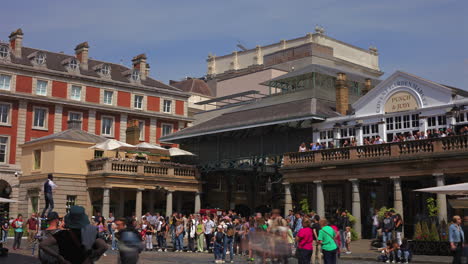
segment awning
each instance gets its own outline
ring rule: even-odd
[[[176,156],[192,156],[196,155],[192,153],[178,148],[172,147],[174,148],[170,148],[169,151],[171,157]]]
[[[135,149],[136,147],[130,144],[113,139],[109,139],[105,141],[97,144],[89,148],[92,149],[98,149],[107,151],[108,150],[120,150],[131,149]]]
[[[438,194],[457,195],[468,195],[468,183],[462,183],[458,184],[448,185],[435,187],[420,189],[415,190],[415,191],[422,192],[434,193]]]

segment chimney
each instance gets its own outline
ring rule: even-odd
[[[147,64],[146,62],[147,58],[145,54],[141,54],[136,56],[132,59],[133,68],[136,69],[138,69],[140,73],[140,76],[141,80],[145,80],[147,76],[148,73],[147,68]]]
[[[23,35],[24,35],[21,28],[20,28],[13,32],[9,35],[10,43],[11,50],[12,50],[15,57],[21,57],[22,53],[22,45]]]
[[[347,78],[345,73],[338,73],[335,85],[336,91],[336,111],[342,115],[346,115],[349,108],[348,101],[349,103],[348,93]]]
[[[88,53],[89,47],[88,42],[84,42],[79,44],[75,47],[75,51],[76,57],[80,62],[80,68],[84,70],[88,70]]]
[[[67,123],[67,129],[76,129],[81,130],[82,126],[82,121],[80,120],[68,120]]]
[[[150,66],[147,62],[146,67],[146,77],[149,77],[150,73]]]
[[[137,120],[130,120],[128,123],[128,125],[126,131],[126,143],[133,145],[135,145],[139,144],[140,140],[140,134],[139,121]]]
[[[370,78],[366,78],[365,81],[365,85],[363,93],[363,95],[367,94],[372,88],[371,84],[371,80]]]

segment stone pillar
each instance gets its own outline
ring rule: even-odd
[[[125,195],[125,190],[123,189],[120,190],[119,201],[119,211],[120,217],[125,217],[124,207]]]
[[[106,219],[109,217],[110,207],[110,189],[108,188],[103,188],[103,197],[102,212],[101,212],[103,217]]]
[[[127,128],[128,115],[124,113],[120,114],[120,138],[116,140],[119,140],[123,142],[126,142],[127,138],[126,132]],[[138,133],[138,137],[139,139],[139,135]],[[137,144],[140,142],[136,143]],[[132,144],[131,142],[130,144]]]
[[[286,182],[284,183],[283,183],[285,190],[285,202],[284,215],[286,216],[288,215],[290,210],[293,210],[292,198],[291,191],[291,187],[290,183]]]
[[[419,129],[420,131],[425,133],[426,137],[428,135],[426,134],[428,129],[427,117],[423,116],[419,116]]]
[[[359,181],[356,179],[350,179],[350,180],[352,184],[352,213],[356,220],[355,224],[354,225],[354,229],[358,235],[359,239],[362,235],[362,230],[361,232],[362,227],[361,220],[361,209],[360,198],[359,185]]]
[[[88,132],[94,134],[96,134],[96,110],[89,110],[88,117]]]
[[[437,194],[437,204],[439,207],[438,218],[439,222],[443,220],[447,223],[447,206],[446,195],[444,194]],[[436,177],[437,186],[444,186],[445,184],[445,177],[443,173],[434,173],[433,176]]]
[[[176,198],[177,196],[177,203],[176,205],[177,209],[176,209],[179,214],[182,210],[182,193],[178,192],[180,193],[177,193]]]
[[[62,131],[62,123],[63,107],[62,105],[56,104],[55,106],[54,123],[54,133],[58,133],[58,132]],[[67,127],[63,128],[66,129],[67,129]],[[68,120],[68,116],[66,119]]]
[[[391,177],[394,183],[394,207],[397,212],[397,213],[401,214],[401,215],[403,219],[403,203],[401,185],[401,181],[400,177],[396,176],[397,177]]]
[[[194,213],[198,214],[201,208],[201,200],[200,196],[201,194],[200,192],[196,192],[195,195],[195,204]]]
[[[150,136],[149,143],[154,144],[158,143],[156,141],[157,120],[157,119],[152,117],[150,120]]]
[[[386,123],[383,119],[383,121],[378,122],[378,134],[381,138],[383,140],[386,142],[387,141],[386,134],[387,134],[386,131]]]
[[[317,213],[321,218],[324,218],[325,216],[325,205],[323,189],[322,181],[314,181],[314,182],[316,185],[316,197],[317,203],[316,207]]]
[[[135,213],[137,220],[141,220],[141,217],[143,213],[142,210],[142,193],[143,189],[137,189],[136,194],[136,200]]]
[[[363,132],[362,125],[358,125],[358,127],[357,125],[355,129],[356,131],[356,140],[358,145],[363,145]]]
[[[166,200],[166,216],[171,216],[173,212],[173,191],[169,190],[167,191]]]

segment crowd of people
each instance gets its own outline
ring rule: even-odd
[[[392,142],[403,142],[407,141],[440,138],[458,135],[450,127],[445,129],[429,129],[425,132],[423,131],[400,133],[393,136]],[[327,142],[329,143],[323,142],[310,143],[308,147],[304,141],[299,147],[298,152],[317,151],[315,150],[331,149],[337,147],[332,141]],[[364,137],[362,145],[370,145],[387,143],[378,135],[376,136],[368,137]],[[358,146],[358,143],[355,137],[352,137],[348,139],[342,139],[339,147],[351,147]],[[468,135],[468,126],[464,126],[459,130],[459,135]]]

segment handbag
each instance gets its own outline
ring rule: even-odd
[[[334,237],[329,234],[329,233],[322,229],[320,230],[322,231],[330,237],[337,247],[338,250],[339,248],[339,246],[336,242]]]

